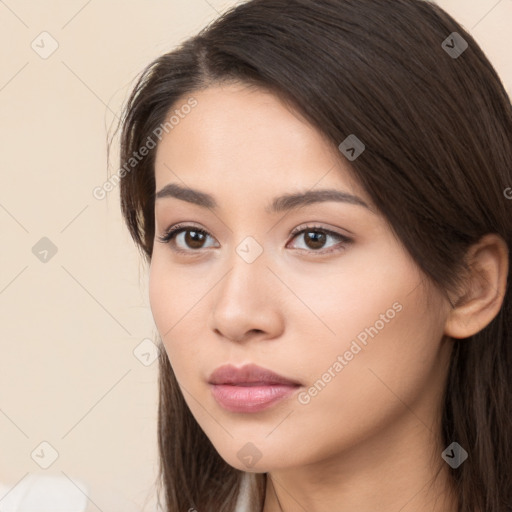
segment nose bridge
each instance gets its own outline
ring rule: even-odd
[[[244,238],[238,245],[235,249],[235,252],[246,264],[251,265],[256,261],[261,258],[264,251],[263,245],[251,235]]]
[[[267,279],[266,274],[270,273],[267,267],[268,262],[264,252],[263,245],[252,236],[246,236],[234,249],[234,250],[228,259],[227,264],[230,270],[224,279],[224,283],[221,287],[223,296],[225,295],[228,300],[238,300],[241,304],[249,304],[258,302],[258,296],[265,292],[264,283]]]
[[[274,277],[267,267],[268,261],[262,245],[253,236],[247,236],[239,243],[226,261],[227,272],[222,279],[218,287],[212,314],[213,328],[233,339],[241,339],[249,330],[270,331],[275,327],[275,322],[278,315],[276,309],[275,292],[269,293],[269,280]]]

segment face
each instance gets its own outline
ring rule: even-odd
[[[348,160],[313,127],[269,93],[236,85],[215,86],[193,95],[198,104],[164,136],[158,146],[155,166],[156,192],[162,192],[155,202],[155,241],[150,270],[149,294],[153,317],[188,407],[221,456],[231,465],[245,471],[262,472],[311,464],[348,451],[362,443],[389,442],[389,433],[413,423],[434,421],[449,355],[443,341],[443,325],[449,308],[442,297],[426,287],[423,275],[350,173]],[[299,383],[280,399],[249,411],[248,393],[240,394],[242,411],[229,409],[217,402],[208,379],[214,370],[223,364],[260,366]],[[276,197],[324,190],[338,192],[305,202],[280,200],[274,212],[271,207]],[[169,184],[211,195],[206,207],[190,192],[177,197],[176,190],[162,191]],[[180,229],[166,242],[159,240],[178,224]]]

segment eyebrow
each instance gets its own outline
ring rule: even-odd
[[[272,214],[299,208],[310,204],[322,202],[333,201],[362,206],[373,213],[373,209],[364,201],[359,197],[349,193],[334,189],[322,189],[295,193],[285,194],[274,198],[270,205],[264,209],[268,214]],[[184,187],[178,184],[172,183],[166,185],[156,193],[155,200],[166,198],[175,198],[206,208],[214,210],[218,208],[218,204],[213,196],[209,194],[192,188]]]

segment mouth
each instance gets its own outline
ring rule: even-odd
[[[238,368],[232,365],[225,365],[218,368],[212,373],[208,381],[212,394],[219,405],[230,412],[259,412],[292,395],[303,384],[299,382],[280,375],[270,370],[251,364]]]
[[[251,385],[210,384],[211,391],[217,403],[225,409],[231,412],[258,412],[263,410],[292,395],[300,386],[294,385],[249,383]]]

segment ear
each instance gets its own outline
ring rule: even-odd
[[[469,270],[465,280],[464,293],[460,296],[456,297],[446,321],[444,333],[453,338],[466,338],[475,334],[485,328],[497,315],[502,305],[506,291],[509,263],[509,253],[507,245],[503,239],[498,234],[487,234],[467,250],[466,257]]]

